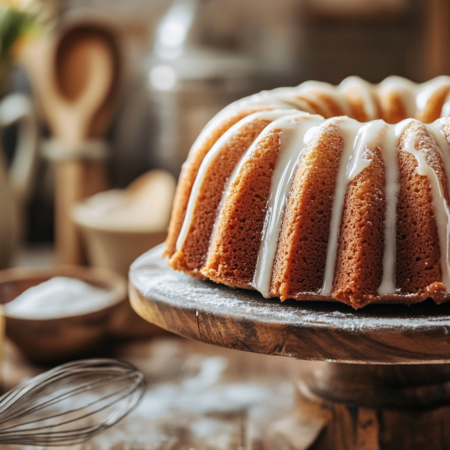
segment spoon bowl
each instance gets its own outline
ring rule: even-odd
[[[107,100],[114,80],[114,56],[109,42],[101,32],[75,27],[67,31],[58,42],[55,53],[54,72],[53,78],[55,91],[59,94],[60,109],[54,112],[53,122],[56,130],[56,135],[68,142],[82,142],[89,139],[91,124],[95,117]]]

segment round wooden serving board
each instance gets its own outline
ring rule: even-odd
[[[302,359],[357,363],[402,364],[437,363],[450,362],[450,303],[438,306],[430,301],[411,306],[399,305],[371,305],[357,311],[343,304],[316,301],[308,302],[287,301],[282,303],[277,299],[265,299],[256,291],[236,289],[189,277],[170,268],[162,257],[163,244],[146,253],[133,263],[130,270],[130,299],[135,310],[145,319],[167,330],[192,339],[223,347],[259,353],[292,357]]]
[[[159,246],[140,257],[130,268],[130,299],[135,310],[145,319],[179,335],[218,346],[265,354],[326,361],[320,368],[302,376],[297,381],[297,404],[289,416],[281,419],[267,431],[289,443],[288,448],[298,450],[424,450],[445,450],[450,448],[450,433],[445,432],[450,425],[450,304],[438,306],[429,301],[409,307],[404,305],[372,305],[357,311],[338,303],[313,301],[307,302],[286,301],[282,303],[277,299],[265,299],[255,291],[235,289],[190,277],[172,270],[162,258],[163,246]]]

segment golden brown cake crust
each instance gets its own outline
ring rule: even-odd
[[[400,97],[399,93],[393,92],[383,93],[379,92],[377,95],[379,107],[380,107],[381,118],[388,124],[393,124],[398,123],[407,118],[407,114]]]
[[[341,88],[313,82],[301,87],[264,92],[238,103],[221,115],[203,132],[183,169],[175,201],[165,254],[171,257],[169,264],[176,269],[234,287],[255,288],[266,294],[268,286],[261,276],[270,273],[272,259],[275,252],[269,292],[271,296],[304,300],[337,300],[358,308],[370,303],[415,303],[431,297],[437,304],[450,300],[444,281],[449,277],[447,265],[443,265],[439,235],[444,231],[436,216],[444,220],[450,203],[449,184],[445,170],[450,171],[450,149],[443,143],[441,131],[450,146],[450,120],[442,119],[432,125],[424,126],[450,111],[450,77],[441,77],[421,86],[397,77],[392,77],[377,86],[355,79],[346,80]],[[293,128],[283,119],[278,128],[265,128],[271,121],[255,123],[247,129],[236,126],[220,147],[215,147],[214,159],[201,168],[202,181],[191,206],[194,213],[186,218],[187,236],[177,252],[176,245],[185,217],[193,186],[205,157],[221,136],[235,124],[253,112],[274,109],[289,109],[293,106],[316,112],[328,119],[318,128],[300,120]],[[283,164],[295,154],[291,142],[297,145],[308,142],[297,168],[290,161],[281,171],[277,170],[275,187],[271,187],[273,174],[283,145]],[[368,127],[347,117],[335,117],[344,114],[343,107],[354,118],[362,122],[377,116],[391,124],[396,124],[412,115],[418,119],[397,126],[385,127],[382,122],[370,123]],[[334,200],[338,174],[343,203],[336,206]],[[325,273],[334,263],[336,256],[334,274],[327,273],[327,295],[322,295]],[[331,217],[339,233],[337,243],[330,239]],[[267,214],[268,205],[282,215],[279,223]],[[350,173],[356,166],[358,175],[349,181],[343,181]],[[396,217],[387,211],[387,204],[396,205]],[[244,161],[237,176],[235,170],[242,156]],[[262,245],[263,230],[270,239]],[[254,277],[259,256],[263,262]],[[393,154],[394,145],[385,139],[395,139],[397,146]],[[393,244],[387,252],[386,236]],[[359,147],[358,138],[370,143]],[[393,267],[387,275],[383,273],[384,267]],[[386,223],[395,224],[397,229],[388,229]],[[398,163],[398,181],[396,177],[395,158]],[[334,213],[342,209],[341,220]],[[435,186],[434,173],[440,182]],[[228,194],[222,205],[224,190]],[[343,153],[348,160],[341,163]],[[231,174],[235,177],[228,187]]]
[[[371,118],[367,115],[365,106],[366,104],[366,100],[361,92],[360,87],[356,86],[350,86],[342,93],[346,100],[350,109],[350,117],[351,117],[360,122],[368,122]],[[380,114],[377,96],[371,96],[372,100],[374,103],[378,118]]]
[[[281,130],[270,130],[262,135],[250,150],[250,155],[243,165],[235,180],[231,183],[228,194],[211,246],[210,252],[202,274],[215,281],[235,287],[244,287],[251,288],[260,246],[261,236],[265,218],[267,198],[269,194],[273,173],[281,145]]]
[[[262,131],[270,122],[270,120],[256,119],[238,128],[233,136],[222,147],[220,151],[212,161],[206,173],[198,195],[187,237],[181,249],[175,253],[169,263],[174,269],[184,271],[192,275],[201,276],[200,270],[205,262],[221,198],[227,182],[239,160]]]
[[[440,118],[442,109],[446,98],[450,91],[450,85],[444,85],[434,91],[431,96],[427,101],[426,106],[424,110],[418,112],[417,117],[418,120],[423,123],[431,123]]]
[[[172,257],[176,250],[176,243],[183,224],[191,191],[201,164],[205,156],[216,142],[226,131],[243,118],[255,112],[273,109],[273,105],[261,105],[249,108],[243,108],[236,111],[225,119],[219,122],[203,140],[194,151],[190,153],[187,160],[183,166],[176,192],[172,212],[166,243],[166,248],[163,256]]]
[[[335,124],[331,123],[321,129],[309,144],[301,160],[295,175],[287,204],[275,259],[271,287],[271,295],[278,296],[282,299],[310,297],[317,294],[323,283],[332,207],[338,169],[343,148],[343,140]]]
[[[405,150],[405,140],[411,137],[415,138],[415,150],[426,154],[427,163],[432,167],[437,174],[442,184],[447,202],[449,202],[448,185],[443,169],[443,164],[436,145],[423,125],[415,121],[406,129],[399,142],[399,167],[400,177],[397,216],[397,268],[396,273],[397,287],[405,294],[416,294],[420,300],[430,296],[439,301],[444,294],[438,285],[434,285],[430,293],[428,287],[442,280],[439,240],[432,200],[431,186],[428,178],[417,173],[417,162],[415,157]]]
[[[326,118],[341,116],[345,114],[345,112],[342,108],[334,99],[327,95],[319,91],[310,90],[312,94],[317,98],[318,102],[314,102],[309,98],[299,96],[300,99],[309,103],[314,108],[314,112],[321,115]],[[325,109],[320,105],[326,105],[326,109]]]
[[[363,159],[371,160],[371,164],[360,173],[349,185],[345,198],[334,284],[333,297],[351,305],[356,308],[372,301],[378,295],[377,290],[381,283],[383,271],[384,239],[384,223],[386,211],[385,190],[385,173],[382,155],[379,148],[371,149],[365,149]]]

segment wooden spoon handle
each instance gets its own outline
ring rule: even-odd
[[[74,205],[86,198],[99,192],[106,190],[108,186],[106,168],[103,162],[95,161],[65,160],[56,162],[55,167],[56,186],[55,199],[56,212],[55,216],[56,246],[58,258],[58,262],[64,264],[81,264],[85,263],[85,256],[83,252],[80,233],[72,218],[72,210]]]
[[[80,242],[79,234],[71,218],[71,212],[72,206],[83,198],[83,185],[84,163],[77,161],[60,161],[55,164],[55,184],[57,188],[55,191],[55,236],[58,259],[58,262],[62,264],[80,264],[84,262]]]

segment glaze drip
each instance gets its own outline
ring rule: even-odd
[[[204,159],[197,176],[192,190],[188,205],[184,222],[176,244],[177,251],[181,250],[190,228],[195,207],[201,186],[207,171],[214,159],[221,150],[224,145],[236,132],[236,130],[256,120],[268,120],[272,121],[277,119],[286,115],[298,114],[298,110],[276,110],[272,111],[265,111],[252,114],[236,124],[227,131],[215,144]]]
[[[267,210],[264,227],[262,233],[262,237],[253,284],[256,289],[265,297],[269,297],[270,285],[275,255],[282,223],[283,213],[295,172],[305,149],[318,127],[324,120],[321,116],[301,114],[280,119],[272,123],[271,129],[281,129],[283,134],[280,155],[273,175],[271,189],[267,204]]]
[[[211,165],[226,143],[240,127],[250,124],[253,120],[264,119],[270,122],[257,138],[244,152],[225,185],[211,237],[212,241],[223,212],[229,189],[252,154],[256,142],[268,133],[281,130],[281,147],[273,173],[255,271],[251,285],[266,297],[270,297],[272,273],[286,204],[296,170],[308,144],[322,128],[331,125],[337,129],[342,141],[342,151],[336,178],[325,261],[325,271],[321,290],[311,294],[332,298],[344,205],[348,185],[372,164],[371,150],[377,148],[382,157],[385,181],[385,205],[383,267],[381,280],[377,292],[378,296],[397,296],[402,294],[396,286],[396,229],[399,186],[398,145],[409,124],[423,113],[427,118],[429,104],[437,98],[443,102],[441,118],[430,124],[424,124],[430,135],[430,145],[435,145],[442,158],[443,168],[449,180],[450,174],[450,147],[444,134],[444,126],[449,126],[450,100],[450,77],[442,76],[423,84],[417,84],[397,76],[386,79],[378,85],[371,84],[357,77],[349,77],[337,86],[319,82],[306,82],[297,87],[276,89],[259,93],[238,101],[226,108],[208,123],[191,150],[194,154],[198,146],[224,119],[244,109],[262,109],[241,119],[220,137],[203,160],[194,181],[182,227],[176,243],[177,252],[181,250],[189,233],[201,186]],[[405,137],[404,150],[414,156],[417,163],[417,173],[428,178],[431,188],[433,207],[436,218],[441,256],[442,279],[446,292],[450,293],[450,210],[439,177],[427,160],[426,153],[417,150],[415,134],[411,133]],[[392,125],[379,118],[395,122],[383,116],[383,102],[395,103],[399,114],[409,118]],[[360,116],[370,121],[362,124],[349,116],[352,107]],[[335,117],[337,111],[342,111],[343,116]],[[326,118],[314,114],[322,112]],[[350,105],[350,100],[356,98],[354,104]]]
[[[321,296],[331,296],[332,292],[336,261],[342,214],[347,187],[350,182],[369,165],[371,161],[363,158],[363,153],[366,148],[373,148],[379,144],[380,134],[385,125],[383,121],[375,121],[364,124],[348,118],[330,119],[338,128],[343,141],[343,149],[338,171],[334,198],[331,217],[330,232],[327,253],[323,286],[319,293]]]
[[[383,273],[381,283],[378,289],[378,295],[387,295],[396,293],[396,224],[397,202],[399,187],[399,176],[397,150],[400,137],[412,119],[407,119],[396,125],[385,125],[384,130],[383,141],[380,147],[384,163],[386,183],[386,206],[385,235],[383,259]]]
[[[404,150],[414,156],[418,164],[417,171],[421,176],[426,176],[430,182],[432,194],[432,199],[438,232],[441,258],[442,282],[445,285],[447,294],[450,289],[450,211],[444,193],[443,188],[437,174],[428,163],[426,158],[426,154],[416,149],[416,136],[410,134],[405,140]]]

